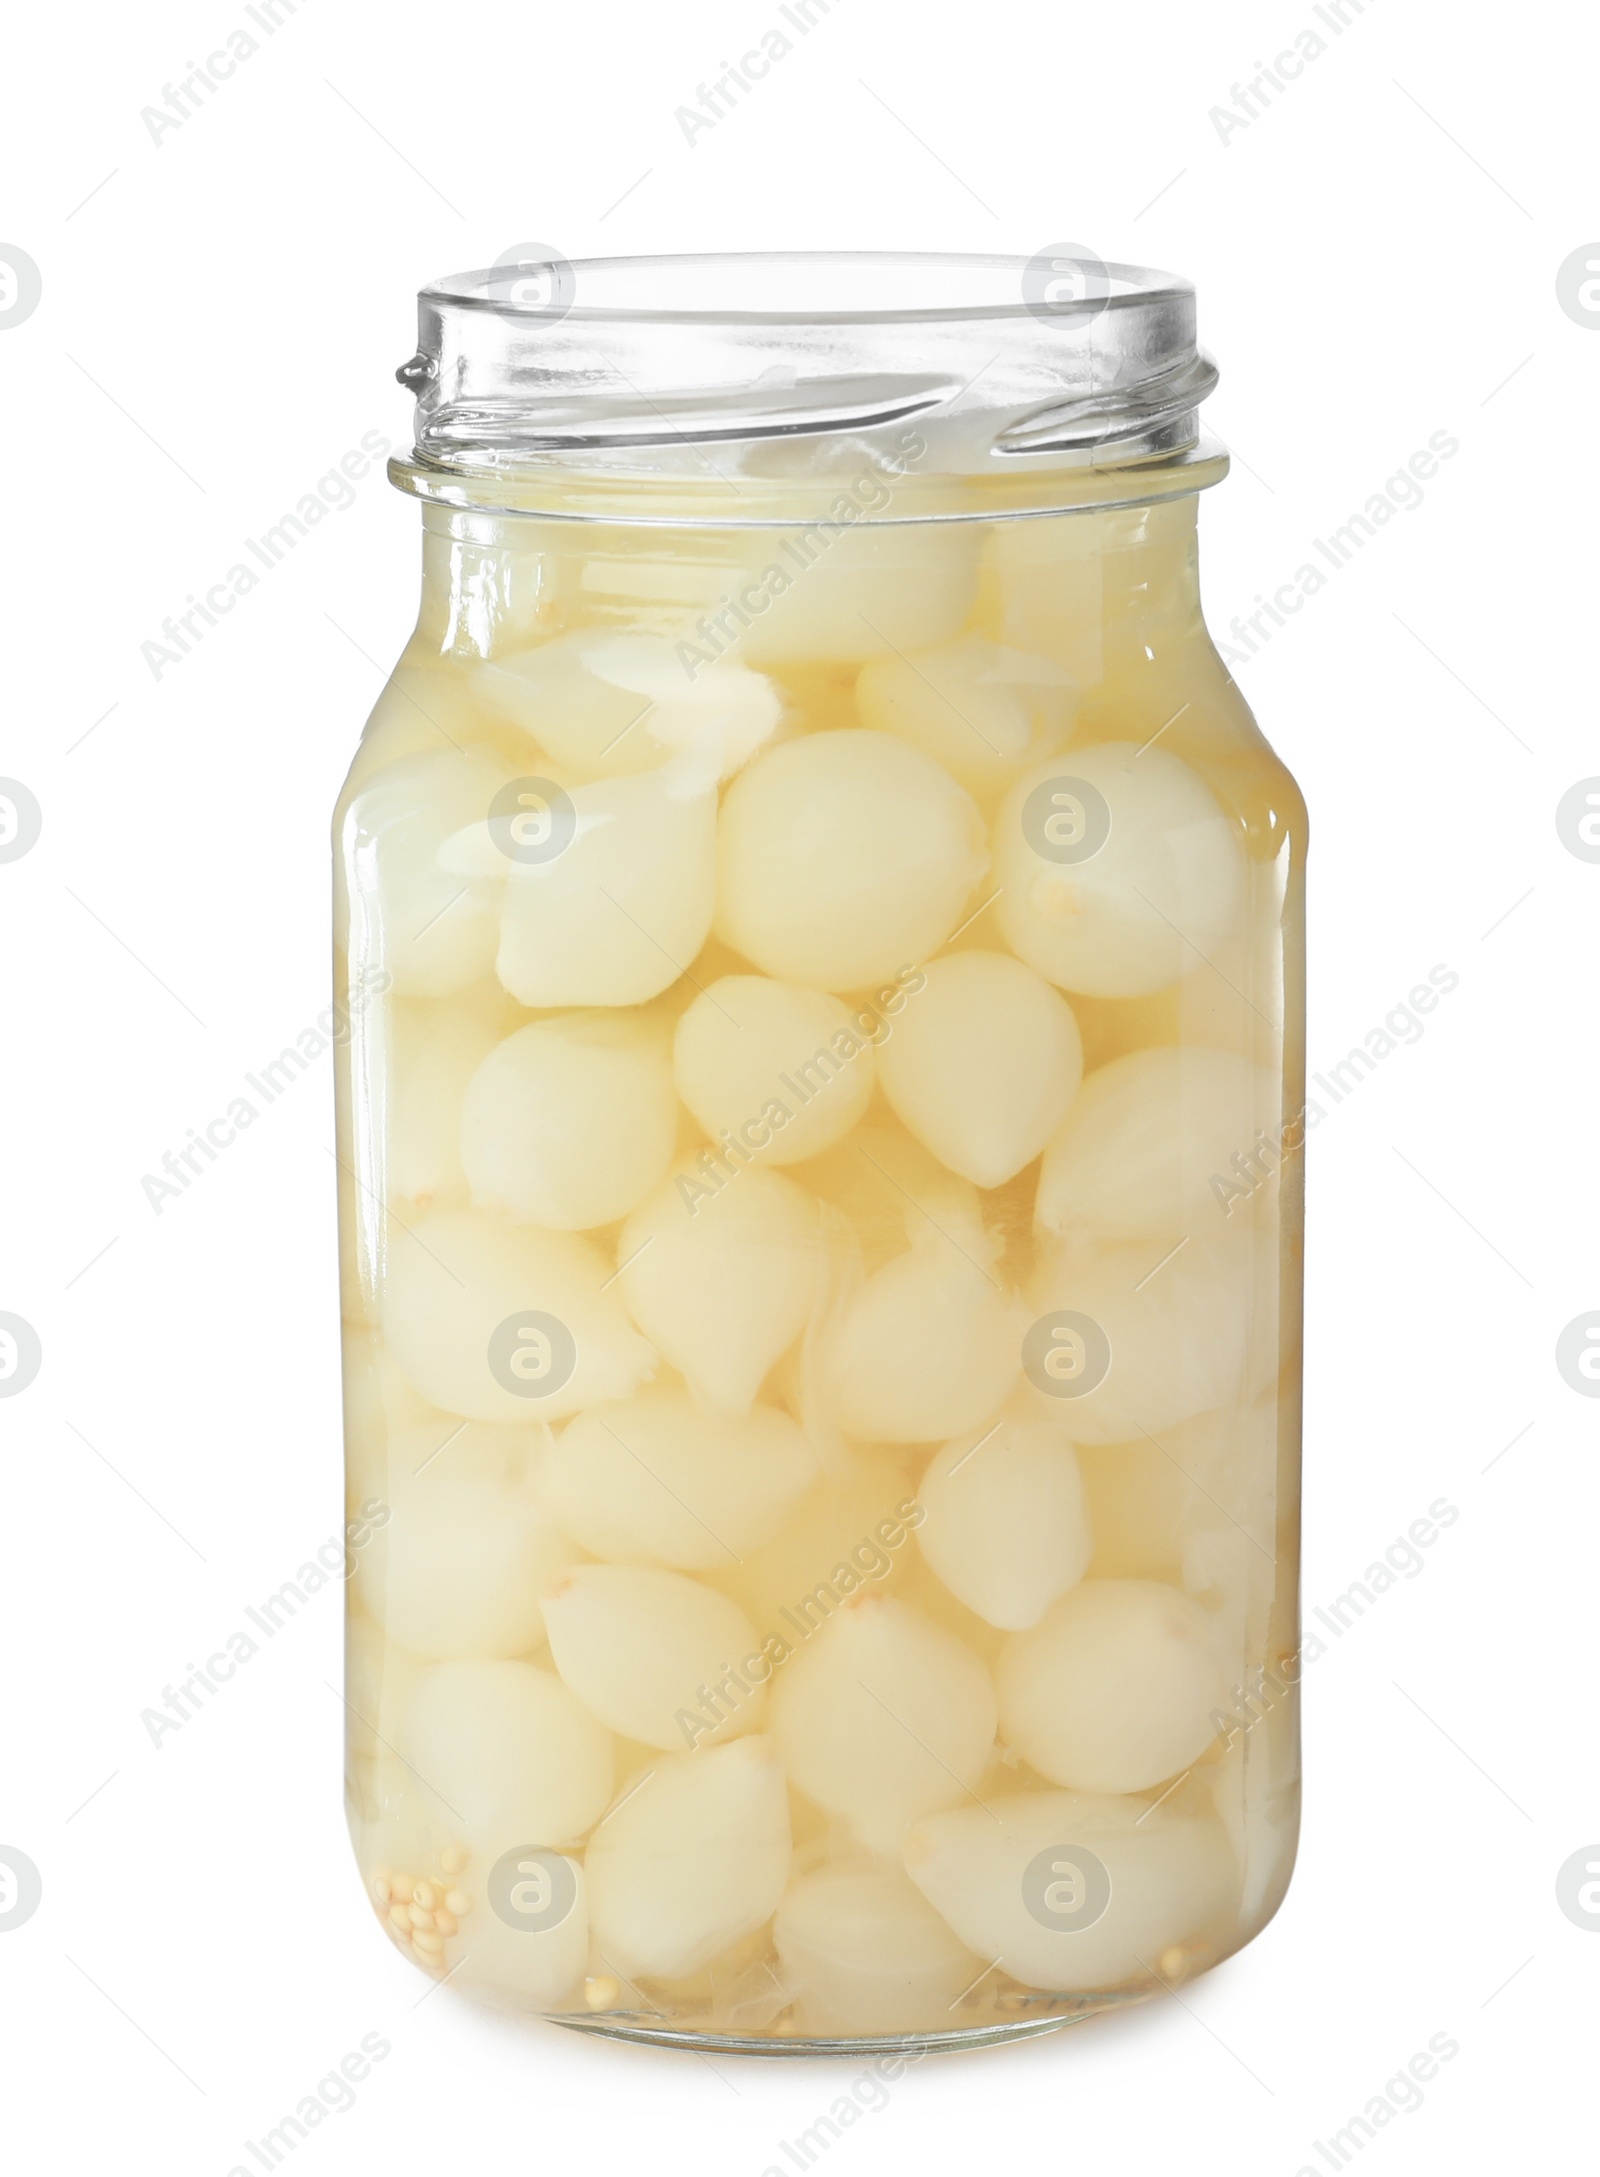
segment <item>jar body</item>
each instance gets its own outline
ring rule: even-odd
[[[1031,518],[679,529],[428,508],[420,625],[367,727],[337,818],[339,946],[353,1033],[338,1055],[350,1501],[380,1508],[351,1586],[349,1801],[362,1877],[392,1935],[423,1968],[500,2004],[613,2033],[735,2048],[944,2045],[1040,2030],[1177,1984],[1251,1938],[1282,1896],[1295,1839],[1303,811],[1204,632],[1192,498]]]

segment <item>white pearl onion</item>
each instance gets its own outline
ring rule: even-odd
[[[1268,1617],[1283,1593],[1277,1547],[1279,1497],[1278,1482],[1280,1418],[1277,1399],[1267,1396],[1245,1409],[1204,1417],[1167,1441],[1186,1474],[1194,1476],[1180,1555],[1182,1583],[1188,1592],[1202,1596],[1216,1609],[1222,1636],[1232,1652],[1259,1653],[1268,1638]]]
[[[1106,571],[1128,563],[1120,557],[1135,540],[1147,556],[1148,539],[1129,532],[1148,529],[1150,511],[1083,509],[1065,517],[995,522],[989,526],[983,547],[984,587],[993,602],[987,615],[1000,639],[1055,662],[1079,686],[1095,689],[1106,677],[1106,635],[1117,627],[1107,625]]]
[[[845,1597],[869,1585],[893,1586],[907,1557],[908,1528],[921,1516],[908,1472],[884,1455],[862,1463],[840,1481],[828,1480],[808,1495],[791,1520],[764,1546],[718,1576],[718,1582],[737,1598],[760,1628],[785,1631],[785,1610],[804,1624],[817,1624]]]
[[[771,1538],[818,1476],[817,1459],[795,1422],[776,1408],[756,1406],[745,1416],[707,1415],[697,1410],[685,1392],[671,1387],[648,1390],[625,1403],[595,1408],[569,1422],[552,1449],[545,1472],[551,1510],[559,1526],[584,1547],[605,1560],[653,1562],[691,1571],[736,1566]]]
[[[498,1025],[489,1010],[460,999],[433,1002],[399,998],[391,1011],[383,1112],[387,1194],[424,1208],[462,1205],[467,1193],[461,1158],[461,1114],[467,1083],[499,1039]]]
[[[662,634],[584,626],[478,669],[473,684],[486,702],[530,736],[558,764],[580,779],[644,772],[689,748],[706,752],[722,777],[736,770],[773,732],[781,715],[782,701],[767,679],[736,664],[719,663],[690,675],[671,641]]]
[[[391,1438],[384,1491],[390,1514],[359,1552],[357,1580],[365,1604],[399,1646],[426,1657],[517,1657],[537,1647],[545,1637],[539,1593],[567,1562],[569,1549],[544,1504],[535,1461],[542,1442],[536,1430],[457,1423],[441,1415],[430,1427],[397,1431]]]
[[[771,1739],[754,1736],[700,1753],[663,1757],[639,1780],[630,1780],[590,1841],[587,1856],[591,1921],[598,1950],[607,1965],[622,1973],[676,1978],[693,1972],[769,1919],[785,1887],[792,1853],[784,1772]]]
[[[599,1400],[626,1397],[654,1371],[655,1353],[631,1326],[610,1280],[609,1265],[593,1246],[575,1235],[504,1225],[478,1212],[438,1212],[391,1231],[383,1309],[383,1329],[395,1361],[421,1395],[443,1411],[489,1421],[529,1422],[559,1419]],[[529,1396],[508,1388],[490,1362],[490,1340],[509,1317],[529,1310],[556,1318],[573,1340],[577,1357],[571,1375],[541,1395],[536,1376]]]
[[[818,1154],[851,1130],[866,1109],[876,1075],[872,1041],[883,1032],[876,1014],[859,1019],[833,995],[760,976],[723,976],[701,993],[686,1010],[677,1026],[673,1067],[679,1095],[713,1142],[727,1132],[750,1147],[759,1143],[763,1163],[784,1165]]]
[[[938,1453],[924,1474],[917,1493],[926,1515],[916,1534],[924,1559],[952,1594],[992,1625],[1016,1631],[1036,1624],[1056,1598],[1082,1578],[1094,1553],[1083,1484],[1074,1447],[1060,1427],[1022,1417],[1006,1417],[980,1434],[961,1437]]]
[[[1216,1531],[1235,1538],[1271,1581],[1275,1551],[1279,1416],[1277,1399],[1269,1395],[1248,1406],[1202,1414],[1164,1431],[1159,1443],[1145,1436],[1126,1443],[1084,1447],[1080,1452],[1095,1541],[1095,1572],[1109,1576],[1178,1577],[1190,1544]]]
[[[515,859],[501,849],[487,819],[453,834],[441,850],[443,865],[500,901],[499,943],[494,965],[502,983],[522,1005],[532,1008],[633,1005],[665,991],[699,952],[709,932],[715,902],[717,818],[714,769],[693,754],[646,773],[561,788],[571,803],[572,836],[545,860]]]
[[[365,1499],[382,1499],[387,1475],[387,1440],[390,1430],[428,1426],[440,1420],[439,1441],[453,1424],[421,1398],[396,1365],[377,1332],[346,1326],[342,1342],[343,1403],[346,1447],[346,1496],[352,1511]]]
[[[1236,832],[1204,781],[1181,760],[1158,748],[1112,743],[1067,751],[1016,782],[1001,809],[995,832],[996,913],[1008,941],[1023,961],[1066,990],[1107,997],[1139,996],[1161,989],[1201,962],[1241,927],[1247,904],[1246,865]],[[1079,861],[1060,861],[1041,855],[1022,827],[1031,796],[1058,781],[1082,780],[1102,798],[1109,812],[1110,832],[1096,850]]]
[[[743,1668],[760,1647],[753,1626],[732,1601],[676,1572],[636,1565],[589,1564],[572,1566],[543,1599],[552,1656],[563,1681],[588,1709],[621,1735],[670,1751],[731,1738],[753,1727],[764,1705],[765,1685]],[[727,1682],[730,1670],[738,1673],[749,1690],[735,1691],[722,1721],[705,1702],[700,1689]]]
[[[690,1167],[647,1199],[624,1226],[618,1245],[619,1285],[633,1319],[688,1382],[697,1400],[712,1410],[739,1414],[748,1412],[769,1370],[797,1339],[819,1294],[823,1265],[822,1243],[814,1205],[794,1183],[766,1171],[738,1168],[721,1177]]]
[[[902,1443],[933,1442],[975,1427],[994,1413],[1018,1381],[1026,1311],[1002,1290],[995,1278],[957,1245],[936,1234],[870,1276],[822,1333],[820,1366],[824,1396],[842,1432],[863,1442]]]
[[[981,819],[970,797],[928,757],[893,736],[853,729],[806,734],[763,753],[733,784],[724,801],[720,830],[717,929],[723,939],[772,977],[831,990],[853,990],[886,980],[937,949],[951,933],[987,864]]]
[[[354,793],[390,765],[408,757],[445,753],[485,739],[486,720],[455,660],[437,660],[430,666],[397,664],[370,713],[347,780],[347,792]]]
[[[992,1753],[997,1712],[994,1692],[984,1665],[959,1639],[893,1597],[867,1592],[851,1598],[781,1667],[773,1698],[773,1729],[794,1783],[823,1809],[846,1819],[869,1851],[896,1852],[906,1824],[961,1797],[977,1783]]]
[[[948,1167],[986,1190],[997,1188],[1037,1157],[1068,1111],[1082,1078],[1082,1044],[1075,1017],[1059,994],[1029,968],[1004,954],[975,950],[950,954],[927,967],[926,984],[895,1023],[878,1059],[885,1095],[906,1128]]]
[[[585,1870],[576,1860],[567,1860],[576,1893],[571,1910],[553,1926],[527,1929],[506,1924],[486,1901],[471,1914],[464,1927],[448,1940],[445,1954],[453,1986],[478,1986],[507,1995],[546,2011],[570,2008],[589,1955],[589,1919]]]
[[[777,1907],[773,1937],[786,1985],[795,1991],[797,2020],[808,2033],[900,2034],[917,2025],[953,2027],[952,2005],[982,1971],[983,1961],[974,1957],[898,1867],[881,1863],[824,1867],[794,1884]]]
[[[1092,1792],[1135,1793],[1164,1782],[1197,1760],[1216,1735],[1215,1715],[1226,1705],[1227,1689],[1215,1619],[1202,1606],[1177,1589],[1155,1581],[1091,1580],[1062,1595],[1039,1625],[1008,1638],[996,1667],[1002,1736],[1029,1764],[1053,1782]]]
[[[796,1176],[844,1214],[853,1226],[864,1264],[874,1270],[911,1247],[941,1237],[975,1260],[990,1267],[1000,1254],[1000,1244],[985,1228],[980,1197],[971,1182],[957,1177],[899,1127],[865,1124]]]
[[[557,1847],[578,1842],[600,1817],[614,1789],[613,1759],[610,1736],[553,1673],[525,1661],[471,1661],[439,1662],[420,1674],[406,1711],[401,1749],[427,1799],[485,1866],[518,1845]]]
[[[1091,1993],[1148,1978],[1169,1946],[1217,1935],[1221,1918],[1235,1906],[1240,1878],[1225,1833],[1215,1819],[1178,1816],[1133,1799],[1093,1798],[1070,1792],[1036,1792],[934,1814],[914,1827],[906,1841],[905,1862],[911,1878],[964,1942],[984,1958],[1003,1957],[1008,1974],[1045,1989]],[[1068,1908],[1080,1892],[1082,1869],[1075,1847],[1095,1856],[1110,1876],[1110,1901],[1102,1916],[1080,1929],[1050,1926],[1047,1914],[1052,1888]]]
[[[774,533],[762,567],[751,574],[764,602],[738,640],[739,655],[753,665],[774,666],[871,659],[898,650],[919,650],[954,634],[967,614],[976,586],[977,539],[966,531],[977,526],[956,523],[886,524],[867,521],[852,526]]]
[[[1068,1250],[1035,1281],[1030,1297],[1037,1318],[1063,1311],[1089,1318],[1109,1341],[1110,1365],[1102,1380],[1081,1395],[1066,1397],[1045,1393],[1035,1380],[1028,1397],[1036,1410],[1062,1422],[1079,1443],[1122,1442],[1147,1432],[1155,1435],[1199,1413],[1251,1400],[1264,1389],[1278,1369],[1278,1302],[1275,1264],[1265,1259],[1247,1230],[1237,1230],[1220,1239],[1190,1239],[1169,1250],[1158,1240],[1090,1253]]]
[[[580,1014],[533,1022],[499,1043],[477,1067],[465,1092],[461,1120],[462,1158],[475,1206],[559,1230],[583,1230],[623,1218],[661,1180],[672,1159],[677,1133],[677,1111],[667,1057],[658,1034],[635,1020],[610,1014]]]
[[[363,886],[350,901],[352,954],[386,970],[396,995],[443,996],[460,990],[487,971],[495,953],[495,923],[481,896],[450,870],[444,855],[447,840],[463,828],[487,820],[492,800],[509,775],[506,766],[479,750],[445,750],[405,757],[374,774],[352,801],[344,820],[345,851]],[[369,870],[372,892],[364,890]]]
[[[897,734],[942,764],[968,791],[983,799],[1003,793],[1022,773],[1059,750],[1071,731],[1076,694],[1065,672],[1052,661],[969,633],[919,655],[883,657],[865,666],[856,683],[857,712],[866,727]]]
[[[1140,1049],[1113,1060],[1088,1076],[1044,1156],[1036,1204],[1036,1221],[1057,1234],[1067,1229],[1109,1241],[1168,1238],[1217,1228],[1252,1182],[1235,1171],[1233,1158],[1255,1154],[1258,1132],[1269,1132],[1274,1170],[1278,1160],[1276,1131],[1282,1093],[1272,1072],[1226,1050],[1192,1047]],[[1259,1200],[1276,1199],[1271,1187],[1262,1185]],[[1228,1183],[1223,1190],[1212,1187],[1217,1174]]]

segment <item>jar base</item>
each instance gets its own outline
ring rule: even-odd
[[[679,2048],[699,2053],[769,2057],[872,2058],[888,2056],[909,2057],[983,2049],[1059,2031],[1088,2019],[1148,2001],[1159,1989],[1153,1986],[1085,1997],[1037,1997],[1026,2004],[1027,2012],[1046,2005],[1056,2006],[1040,2015],[993,2016],[967,2027],[877,2035],[823,2036],[797,2030],[750,2034],[711,2029],[674,2027],[622,2013],[586,2018],[549,2014],[549,2022],[584,2034],[647,2045]]]

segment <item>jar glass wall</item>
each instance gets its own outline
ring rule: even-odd
[[[1017,303],[827,319],[831,375],[792,369],[759,404],[718,379],[725,347],[805,348],[790,319],[652,311],[584,320],[578,305],[510,331],[486,282],[425,298],[419,454],[396,478],[424,500],[424,588],[417,630],[368,724],[336,818],[340,975],[353,1026],[339,1083],[349,1496],[366,1523],[349,1616],[350,1813],[362,1875],[385,1926],[422,1969],[498,2004],[615,2034],[757,2050],[959,2044],[1040,2030],[1174,1986],[1250,1939],[1277,1906],[1293,1859],[1298,1771],[1295,1720],[1303,811],[1204,631],[1195,558],[1197,488],[1223,472],[1182,406],[1208,383],[1181,285],[1112,267],[1132,301],[1058,326]],[[982,408],[939,345],[1014,341]],[[579,334],[627,353],[629,393],[567,374]],[[635,386],[659,336],[669,365]]]

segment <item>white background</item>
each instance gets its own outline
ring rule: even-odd
[[[1307,1814],[1298,1875],[1282,1913],[1250,1950],[1171,2001],[1006,2051],[924,2062],[823,2156],[828,2170],[1030,2165],[1293,2175],[1436,2034],[1460,2051],[1359,2156],[1364,2171],[1542,2168],[1588,2119],[1598,1935],[1557,1910],[1557,1868],[1600,1836],[1595,1720],[1596,1421],[1553,1362],[1561,1327],[1599,1303],[1593,968],[1599,871],[1557,838],[1557,799],[1600,766],[1594,693],[1593,409],[1600,336],[1557,306],[1557,267],[1596,235],[1591,33],[1576,6],[1495,12],[1372,0],[1340,36],[1304,5],[930,8],[841,0],[740,110],[687,145],[673,109],[779,16],[772,5],[428,8],[309,0],[269,39],[235,1],[119,9],[23,10],[10,33],[0,232],[42,267],[41,306],[0,338],[5,633],[1,767],[39,797],[43,838],[0,873],[6,1109],[0,1303],[38,1328],[45,1362],[32,1388],[3,1406],[3,1842],[39,1864],[43,1905],[0,1941],[2,2110],[18,2170],[226,2172],[368,2033],[391,2053],[291,2158],[296,2171],[598,2168],[761,2176],[859,2068],[674,2056],[497,2024],[427,1987],[386,1945],[360,1892],[342,1827],[337,1583],[158,1752],[139,1715],[340,1524],[331,1103],[325,1060],[158,1218],[140,1182],[328,1003],[328,814],[361,723],[414,610],[418,515],[375,473],[181,663],[153,679],[140,648],[371,429],[403,443],[416,286],[533,238],[566,252],[830,246],[1036,250],[1063,238],[1191,275],[1224,382],[1208,413],[1239,459],[1203,512],[1206,596],[1219,635],[1440,430],[1461,443],[1435,480],[1238,673],[1313,810],[1311,1064],[1326,1070],[1439,962],[1460,987],[1311,1137],[1306,1604],[1327,1604],[1440,1496],[1460,1518],[1307,1674]],[[140,110],[241,24],[261,45],[203,110],[153,144]],[[1209,109],[1308,26],[1327,44],[1270,109],[1223,141]]]

